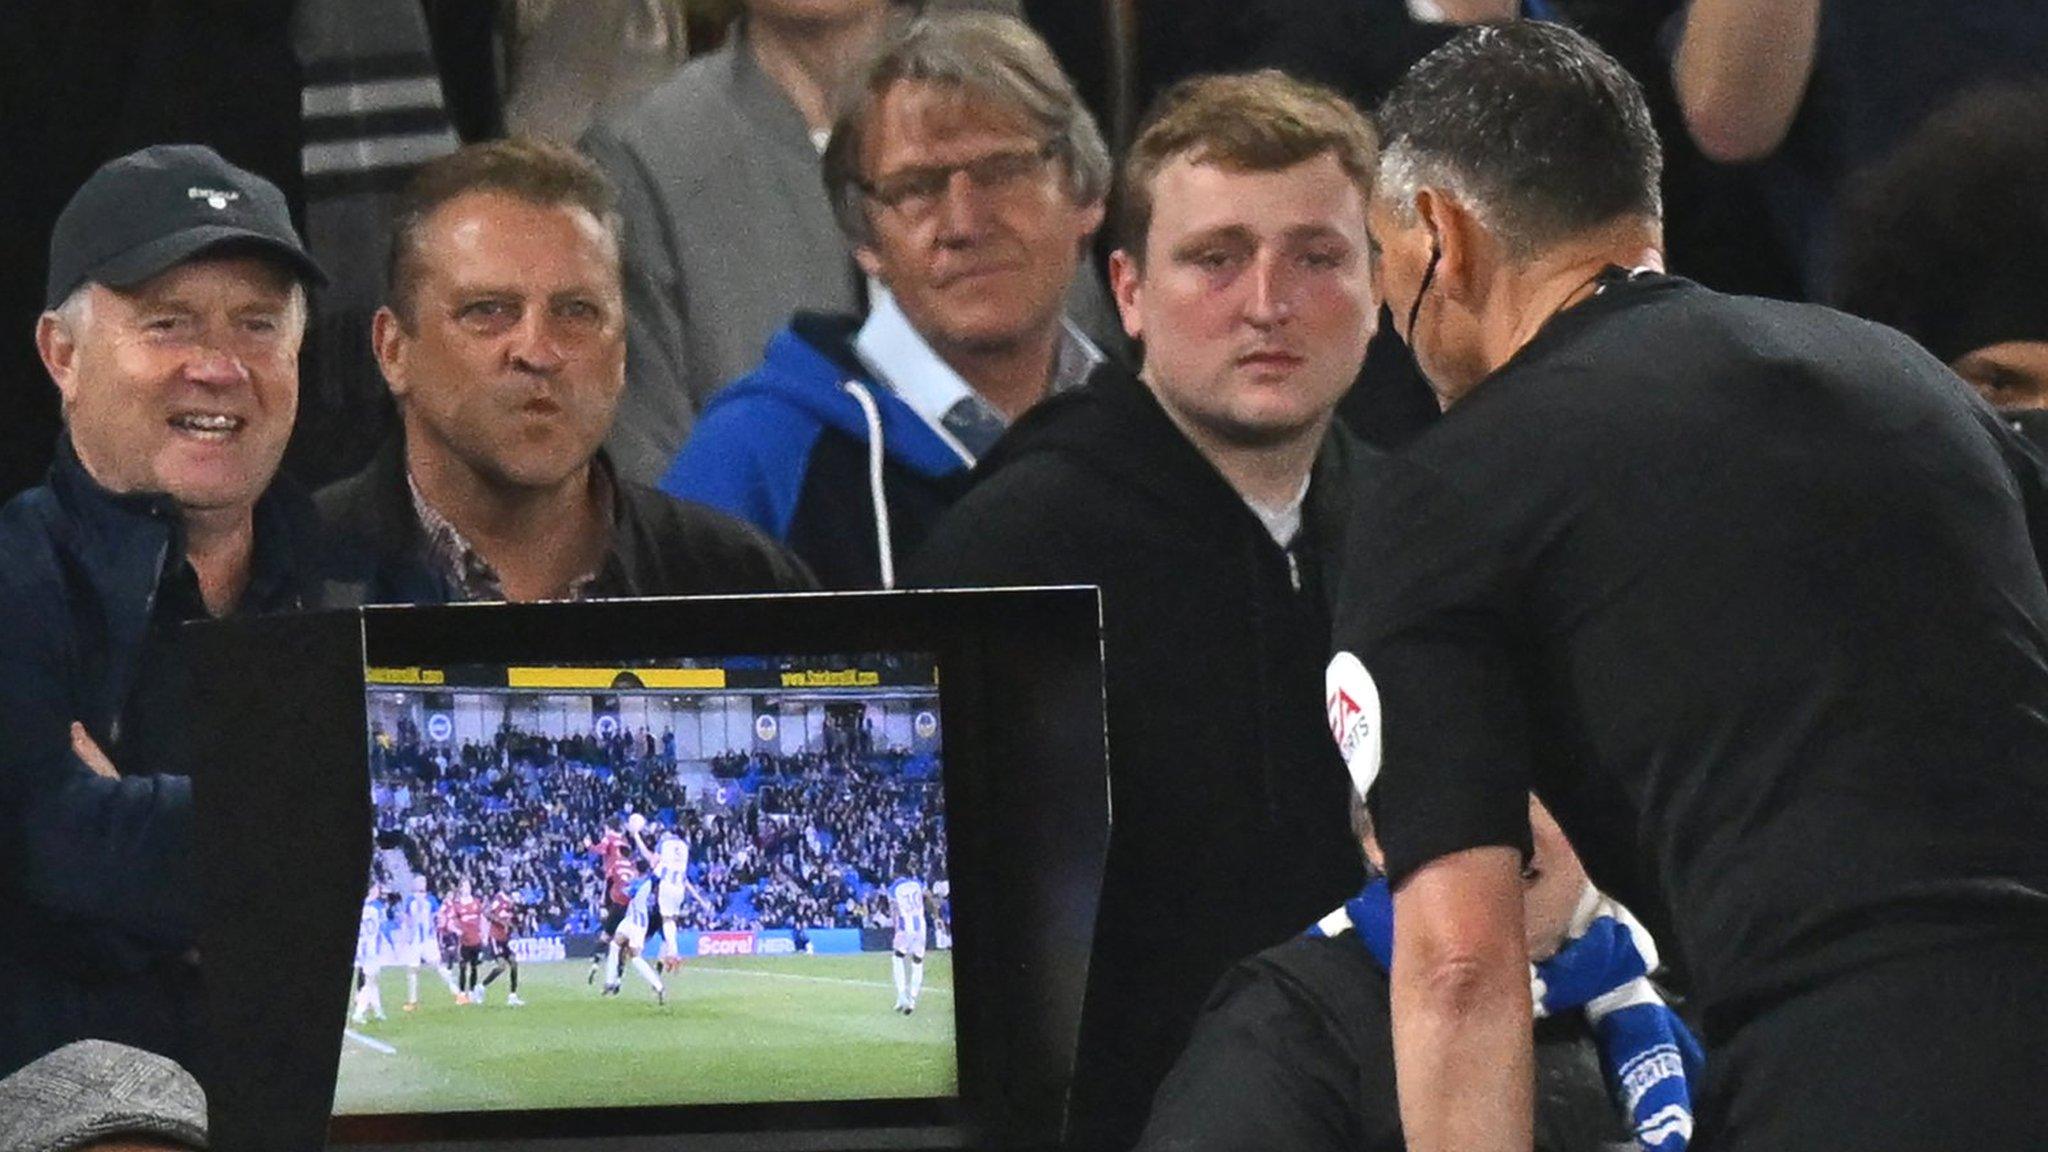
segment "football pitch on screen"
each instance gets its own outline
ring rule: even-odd
[[[668,1003],[658,1006],[652,989],[630,965],[623,970],[620,995],[600,997],[602,978],[587,984],[588,960],[522,964],[519,1006],[508,1006],[505,976],[491,984],[485,1005],[457,1005],[437,972],[421,969],[419,1008],[405,1012],[406,969],[386,968],[378,980],[388,1019],[351,1026],[343,1046],[336,1112],[346,1114],[545,1109],[614,1106],[949,1096],[957,1091],[951,955],[936,951],[927,958],[923,988],[913,1015],[898,1014],[888,952],[855,955],[691,958],[676,972],[664,974]]]

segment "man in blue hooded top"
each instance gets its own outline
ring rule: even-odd
[[[897,566],[965,487],[974,464],[1016,417],[1048,394],[1080,384],[1104,358],[1063,314],[1067,295],[1101,216],[1112,169],[1099,131],[1042,41],[1014,19],[984,14],[942,14],[915,21],[890,37],[852,80],[824,158],[825,181],[857,259],[874,284],[867,320],[800,314],[770,341],[761,368],[716,395],[660,486],[674,495],[719,507],[754,522],[800,555],[828,588],[891,587]]]

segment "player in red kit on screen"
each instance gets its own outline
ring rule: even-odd
[[[469,997],[470,1002],[482,1002],[479,975],[485,937],[485,912],[482,900],[475,896],[470,882],[465,879],[459,883],[456,897],[450,903],[452,917],[458,936],[460,961],[458,967],[459,992]]]
[[[594,985],[598,972],[604,963],[608,945],[625,914],[630,895],[627,890],[634,876],[629,857],[630,841],[621,829],[619,818],[607,817],[601,835],[587,847],[598,857],[598,874],[606,884],[606,913],[598,934],[585,983]]]
[[[506,1003],[515,1008],[524,1004],[518,994],[519,977],[517,960],[512,947],[511,939],[520,904],[509,891],[501,889],[490,898],[484,909],[489,954],[495,965],[484,977],[476,990],[475,1000],[482,1002],[486,997],[485,989],[502,974],[509,972],[509,992]]]
[[[456,902],[452,899],[441,904],[436,912],[435,924],[441,957],[458,957],[460,949],[460,935],[456,920]],[[469,999],[467,992],[462,990],[459,984],[451,985],[457,1004],[467,1004]]]

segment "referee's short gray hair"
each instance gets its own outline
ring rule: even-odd
[[[842,231],[858,245],[871,239],[862,189],[866,140],[873,115],[890,87],[900,81],[945,86],[1019,117],[1038,128],[1062,165],[1069,194],[1076,203],[1092,203],[1106,198],[1114,170],[1097,124],[1045,43],[1017,18],[985,12],[933,12],[896,27],[851,75],[840,94],[831,137],[823,158],[824,181]]]
[[[1383,141],[1377,197],[1403,227],[1415,225],[1415,195],[1425,186],[1450,191],[1518,261],[1620,220],[1661,221],[1662,152],[1641,87],[1623,66],[1580,33],[1545,21],[1469,27],[1419,61],[1384,100],[1376,114]]]

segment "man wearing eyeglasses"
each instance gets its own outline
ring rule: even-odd
[[[1112,168],[1098,129],[1044,44],[1016,20],[983,13],[922,18],[893,35],[858,75],[837,118],[824,160],[826,187],[861,268],[879,285],[866,320],[799,313],[771,342],[758,370],[716,395],[661,484],[665,490],[748,518],[795,551],[829,588],[891,587],[897,566],[965,487],[968,472],[1015,418],[1047,395],[1081,383],[1103,356],[1063,315],[1087,243],[1101,222]]]

